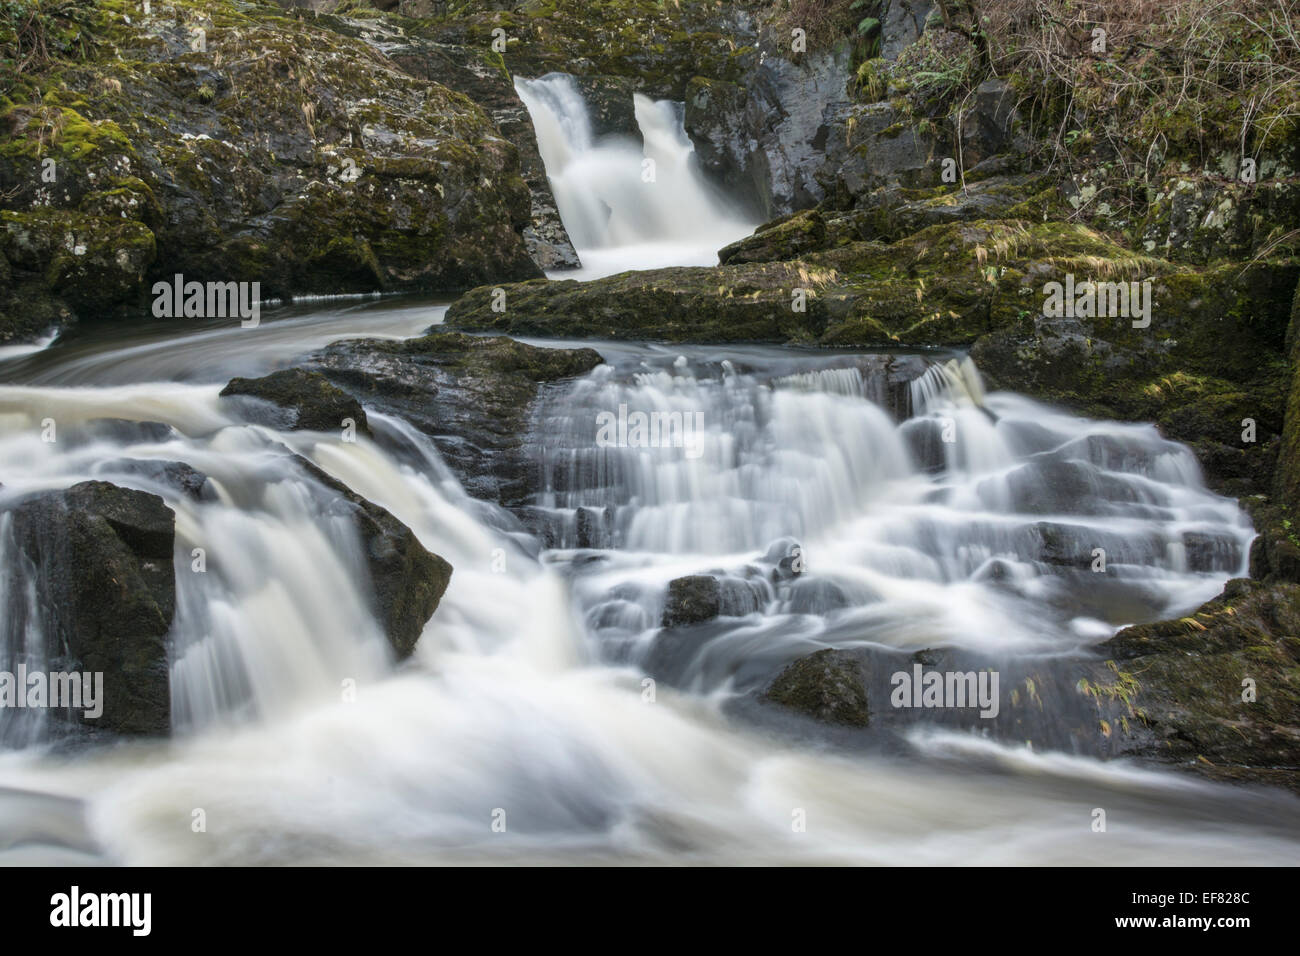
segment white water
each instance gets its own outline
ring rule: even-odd
[[[921,420],[952,416],[962,437],[934,474],[919,472],[898,426],[874,402],[889,402],[879,360],[828,361],[776,350],[747,350],[745,366],[629,348],[539,414],[555,427],[547,473],[572,449],[573,478],[547,498],[562,520],[572,502],[611,506],[620,547],[592,574],[563,549],[531,559],[513,538],[481,523],[428,440],[396,420],[374,417],[381,444],[243,425],[216,399],[217,385],[152,381],[109,385],[111,349],[96,363],[69,342],[63,375],[55,345],[41,374],[62,386],[0,385],[1,503],[94,476],[160,493],[177,513],[177,614],[172,672],[178,726],[175,740],[70,751],[37,746],[0,753],[0,862],[99,860],[129,864],[342,862],[1275,863],[1295,861],[1300,803],[1281,793],[1218,786],[1164,772],[1000,746],[963,735],[917,735],[907,756],[822,751],[725,715],[726,688],[704,677],[749,648],[755,661],[859,638],[865,626],[881,642],[996,641],[1009,647],[1077,644],[1070,614],[1031,623],[1053,578],[1016,550],[1018,517],[999,505],[1017,463],[1037,453],[1098,461],[1096,514],[1048,514],[1049,519],[1170,545],[1193,527],[1244,545],[1250,534],[1232,505],[1201,490],[1188,454],[1145,429],[1060,417],[1015,396],[990,396],[996,424],[978,409],[972,369],[954,363],[902,388]],[[791,610],[779,602],[735,626],[711,659],[695,663],[703,696],[661,685],[647,704],[636,662],[610,662],[620,641],[646,638],[594,625],[592,612],[629,578],[647,588],[641,610],[653,614],[653,589],[673,574],[754,562],[771,536],[800,535],[812,563],[808,579],[836,581],[853,600],[847,608]],[[285,450],[295,450],[396,515],[456,567],[451,585],[409,664],[395,669],[368,611],[357,542],[326,517],[330,494],[291,465]],[[583,451],[588,411],[617,401],[705,410],[705,454],[688,462],[680,449]],[[1151,546],[1115,573],[1155,609],[1191,607],[1240,568],[1191,573],[1176,548]],[[216,498],[197,502],[112,463],[124,459],[184,460],[211,476]],[[165,421],[175,430],[162,440],[96,437],[45,445],[38,424],[51,416],[69,436],[91,418]],[[1022,592],[1003,595],[977,572],[998,552]],[[208,573],[188,572],[191,547],[208,548]],[[390,329],[414,318],[378,308],[371,320]],[[311,341],[337,319],[328,314],[297,329]],[[1107,807],[1109,833],[1092,834],[1090,809]],[[249,331],[224,339],[229,354],[250,352]],[[186,340],[148,359],[168,369]],[[338,689],[345,678],[357,681],[357,701],[344,704]],[[206,811],[207,833],[191,832],[194,809]],[[807,832],[792,832],[794,811],[807,813]],[[495,810],[506,811],[507,832],[492,831]]]
[[[682,265],[716,265],[718,249],[751,233],[756,224],[746,220],[704,180],[683,125],[679,104],[634,94],[634,109],[643,144],[619,136],[594,137],[587,108],[572,77],[552,73],[537,80],[516,80],[516,89],[530,113],[560,215],[583,264],[583,269],[555,274],[557,278],[590,279],[627,270]]]

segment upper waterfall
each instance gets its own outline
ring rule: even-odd
[[[685,131],[681,104],[666,100],[656,101],[640,94],[634,94],[635,117],[644,145],[620,136],[594,136],[589,110],[572,76],[552,73],[538,80],[516,80],[516,89],[532,117],[540,151],[562,219],[590,277],[629,269],[676,265],[714,265],[720,248],[748,234],[754,228],[704,178],[690,140]]]

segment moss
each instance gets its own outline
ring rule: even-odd
[[[780,673],[763,695],[766,700],[822,722],[851,727],[867,727],[870,721],[869,701],[863,680],[861,665],[848,653],[826,648],[794,662]]]

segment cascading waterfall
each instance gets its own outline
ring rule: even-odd
[[[536,412],[546,490],[536,510],[552,517],[560,547],[542,551],[506,514],[466,498],[428,438],[399,420],[372,414],[376,440],[270,429],[233,418],[211,382],[124,381],[120,378],[188,377],[185,336],[95,354],[76,349],[13,360],[26,376],[59,385],[0,385],[1,504],[93,477],[158,493],[176,512],[177,616],[170,636],[177,739],[86,750],[38,744],[0,750],[0,861],[128,863],[715,862],[882,863],[948,862],[959,843],[963,862],[1284,862],[1295,855],[1296,805],[1277,793],[1225,788],[1160,772],[997,745],[968,735],[918,735],[908,756],[827,754],[735,721],[721,707],[758,665],[821,645],[957,643],[1056,653],[1115,627],[1068,575],[1043,565],[1043,548],[1073,541],[1113,548],[1105,586],[1130,590],[1134,617],[1190,607],[1240,570],[1251,531],[1233,505],[1204,491],[1189,453],[1146,428],[1072,419],[1013,395],[981,395],[976,371],[965,361],[900,355],[826,357],[779,349],[737,348],[728,359],[625,346],[608,365],[554,393]],[[370,611],[356,538],[330,519],[331,492],[295,464],[296,453],[394,514],[456,571],[410,662],[395,667]],[[641,680],[667,579],[712,570],[747,587],[704,658],[683,663],[685,692],[663,683],[650,703]],[[606,447],[596,443],[597,415],[617,408],[704,417],[697,446]],[[131,462],[183,461],[211,477],[203,495],[190,498]],[[1124,824],[1102,846],[1064,797],[1082,790]],[[810,567],[796,587],[757,577],[792,539],[804,546]],[[195,335],[216,370],[248,353],[244,333]],[[336,326],[328,313],[296,328],[306,342]],[[194,806],[219,823],[201,840],[189,828]],[[39,424],[53,417],[70,440],[42,443]],[[370,308],[374,323],[399,330],[410,317]],[[790,808],[801,807],[816,825],[792,834]],[[191,548],[207,548],[207,572],[190,573]],[[101,418],[167,425],[100,429]],[[355,701],[340,699],[342,679],[356,681]],[[1074,482],[1068,499],[1053,489],[1064,473]],[[495,810],[507,812],[507,832],[492,831]]]
[[[542,411],[547,489],[541,504],[555,516],[559,542],[572,548],[617,548],[573,568],[578,601],[599,641],[641,661],[654,648],[669,579],[708,572],[722,577],[738,639],[691,642],[688,675],[736,674],[759,643],[766,654],[795,658],[810,646],[967,647],[1001,653],[1067,653],[1107,636],[1120,626],[1184,612],[1217,594],[1226,578],[1244,573],[1252,530],[1233,503],[1206,492],[1191,452],[1160,437],[1153,427],[1094,422],[1061,414],[1016,395],[985,396],[970,360],[934,363],[909,382],[897,377],[917,372],[914,358],[864,357],[807,363],[828,367],[797,373],[682,358],[600,369]],[[653,448],[633,440],[603,447],[594,434],[601,412],[623,408],[625,418],[699,414],[705,429],[689,443]],[[778,587],[771,586],[773,565],[798,542],[808,571]],[[1093,570],[1097,553],[1104,554],[1106,574]]]
[[[718,249],[750,233],[756,224],[747,222],[704,180],[684,128],[680,104],[634,95],[635,117],[643,139],[642,146],[623,136],[593,136],[588,108],[571,76],[553,73],[536,80],[516,80],[516,88],[532,117],[540,150],[562,220],[585,267],[580,277],[593,277],[633,268],[642,269],[668,265],[716,265]]]

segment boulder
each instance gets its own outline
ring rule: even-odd
[[[398,659],[405,659],[413,652],[425,625],[436,609],[450,582],[453,568],[445,559],[428,551],[409,528],[385,509],[364,498],[305,459],[295,456],[298,465],[315,481],[339,494],[333,507],[353,520],[364,550],[366,567],[371,580],[374,610]]]
[[[35,606],[10,607],[6,612],[43,636],[45,659],[50,670],[76,670],[103,674],[103,713],[92,725],[127,735],[166,735],[171,727],[167,633],[172,621],[176,601],[173,562],[174,514],[158,496],[92,480],[61,491],[46,492],[23,501],[11,511],[13,538],[35,589]]]
[[[721,593],[718,579],[711,575],[693,575],[673,580],[669,583],[662,621],[664,627],[679,627],[704,622],[717,617],[721,609]]]
[[[862,665],[857,658],[846,652],[827,648],[797,660],[781,671],[761,697],[767,701],[796,711],[815,720],[826,723],[860,728],[869,726],[870,715]]]
[[[271,426],[298,430],[337,431],[346,427],[346,422],[350,420],[360,434],[370,435],[370,431],[364,409],[357,400],[335,386],[322,374],[300,368],[277,370],[258,379],[234,378],[219,393],[221,397],[248,397],[273,406],[274,411],[260,404],[243,403],[243,412],[254,421]]]

